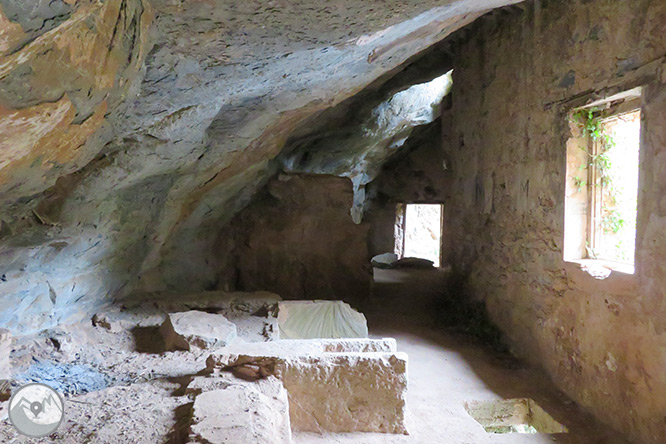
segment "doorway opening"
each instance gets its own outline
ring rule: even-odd
[[[396,209],[395,238],[395,254],[401,259],[405,257],[413,257],[430,260],[436,268],[442,265],[441,254],[441,246],[443,219],[443,206],[439,204],[418,204],[398,204]]]

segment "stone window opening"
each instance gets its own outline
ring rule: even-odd
[[[571,136],[567,143],[567,162],[565,210],[564,260],[579,263],[596,278],[606,278],[612,270],[630,274],[634,273],[641,119],[640,87],[632,90],[572,111],[569,116]]]
[[[441,249],[443,222],[443,205],[436,203],[401,203],[396,206],[396,220],[394,233],[395,243],[395,253],[399,259],[407,257],[413,257],[425,259],[432,261],[435,267],[440,267],[442,263],[442,253]]]

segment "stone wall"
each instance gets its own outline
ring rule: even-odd
[[[446,188],[449,176],[446,174],[447,162],[442,151],[442,122],[438,120],[426,127],[417,129],[405,144],[404,151],[385,165],[377,179],[369,184],[367,193],[369,198],[364,219],[370,225],[368,241],[368,247],[372,256],[383,253],[394,251],[394,225],[396,221],[396,205],[402,203],[443,203],[446,196]]]
[[[445,222],[451,242],[449,261],[467,277],[473,296],[485,301],[493,320],[503,329],[514,351],[545,368],[559,387],[607,423],[640,442],[663,443],[666,439],[666,301],[663,290],[666,286],[666,125],[663,120],[666,113],[666,36],[662,30],[666,19],[666,1],[551,0],[527,2],[523,10],[515,8],[487,18],[453,37],[456,50],[451,113],[452,137],[445,138],[445,154],[452,158],[450,194],[445,205]],[[566,143],[570,133],[566,114],[574,107],[640,85],[644,86],[642,101],[643,116],[635,274],[612,273],[605,280],[596,280],[576,264],[563,262],[563,249]]]
[[[364,302],[369,297],[371,277],[367,241],[368,224],[353,224],[350,212],[353,202],[352,182],[348,179],[330,176],[281,174],[268,183],[264,191],[222,231],[218,244],[218,254],[225,265],[221,271],[219,286],[241,290],[268,290],[278,294],[285,299],[341,299],[355,304]]]

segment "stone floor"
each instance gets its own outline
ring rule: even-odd
[[[384,317],[370,319],[370,330],[373,337],[393,337],[397,339],[398,350],[409,354],[408,427],[411,435],[351,434],[323,435],[295,433],[293,439],[295,444],[396,444],[409,443],[448,444],[628,444],[616,432],[597,422],[555,389],[542,372],[524,366],[510,357],[500,355],[463,336],[435,332],[411,320]],[[465,401],[507,399],[532,398],[554,418],[569,429],[568,434],[488,434],[464,409]]]
[[[369,317],[370,334],[374,338],[393,337],[397,339],[398,350],[409,354],[408,423],[409,436],[368,433],[339,434],[293,433],[293,444],[400,444],[404,443],[433,444],[538,444],[553,443],[576,444],[627,444],[618,434],[595,421],[555,389],[542,372],[526,367],[509,356],[500,355],[465,336],[435,331],[417,318],[398,318],[384,314]],[[42,440],[28,439],[18,435],[6,419],[7,400],[0,402],[0,443],[66,443],[141,444],[156,443],[183,444],[188,442],[189,419],[194,399],[186,390],[193,378],[205,369],[208,351],[166,351],[161,347],[158,329],[167,307],[156,305],[149,310],[139,310],[117,320],[110,316],[98,319],[97,327],[87,324],[44,333],[33,338],[24,338],[14,347],[13,360],[17,369],[30,365],[37,357],[40,361],[85,365],[105,375],[109,387],[87,393],[74,391],[65,401],[66,418],[56,434]],[[553,435],[533,434],[489,434],[467,414],[463,404],[469,401],[514,399],[531,397],[556,420],[568,428],[570,433]],[[258,317],[239,331],[248,339],[261,340],[258,332],[265,331],[265,318]]]

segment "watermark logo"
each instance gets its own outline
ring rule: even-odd
[[[54,432],[62,422],[64,414],[64,409],[63,400],[57,392],[47,385],[38,383],[32,383],[20,387],[12,396],[9,403],[9,418],[12,424],[20,433],[29,437],[41,437],[46,436]]]

